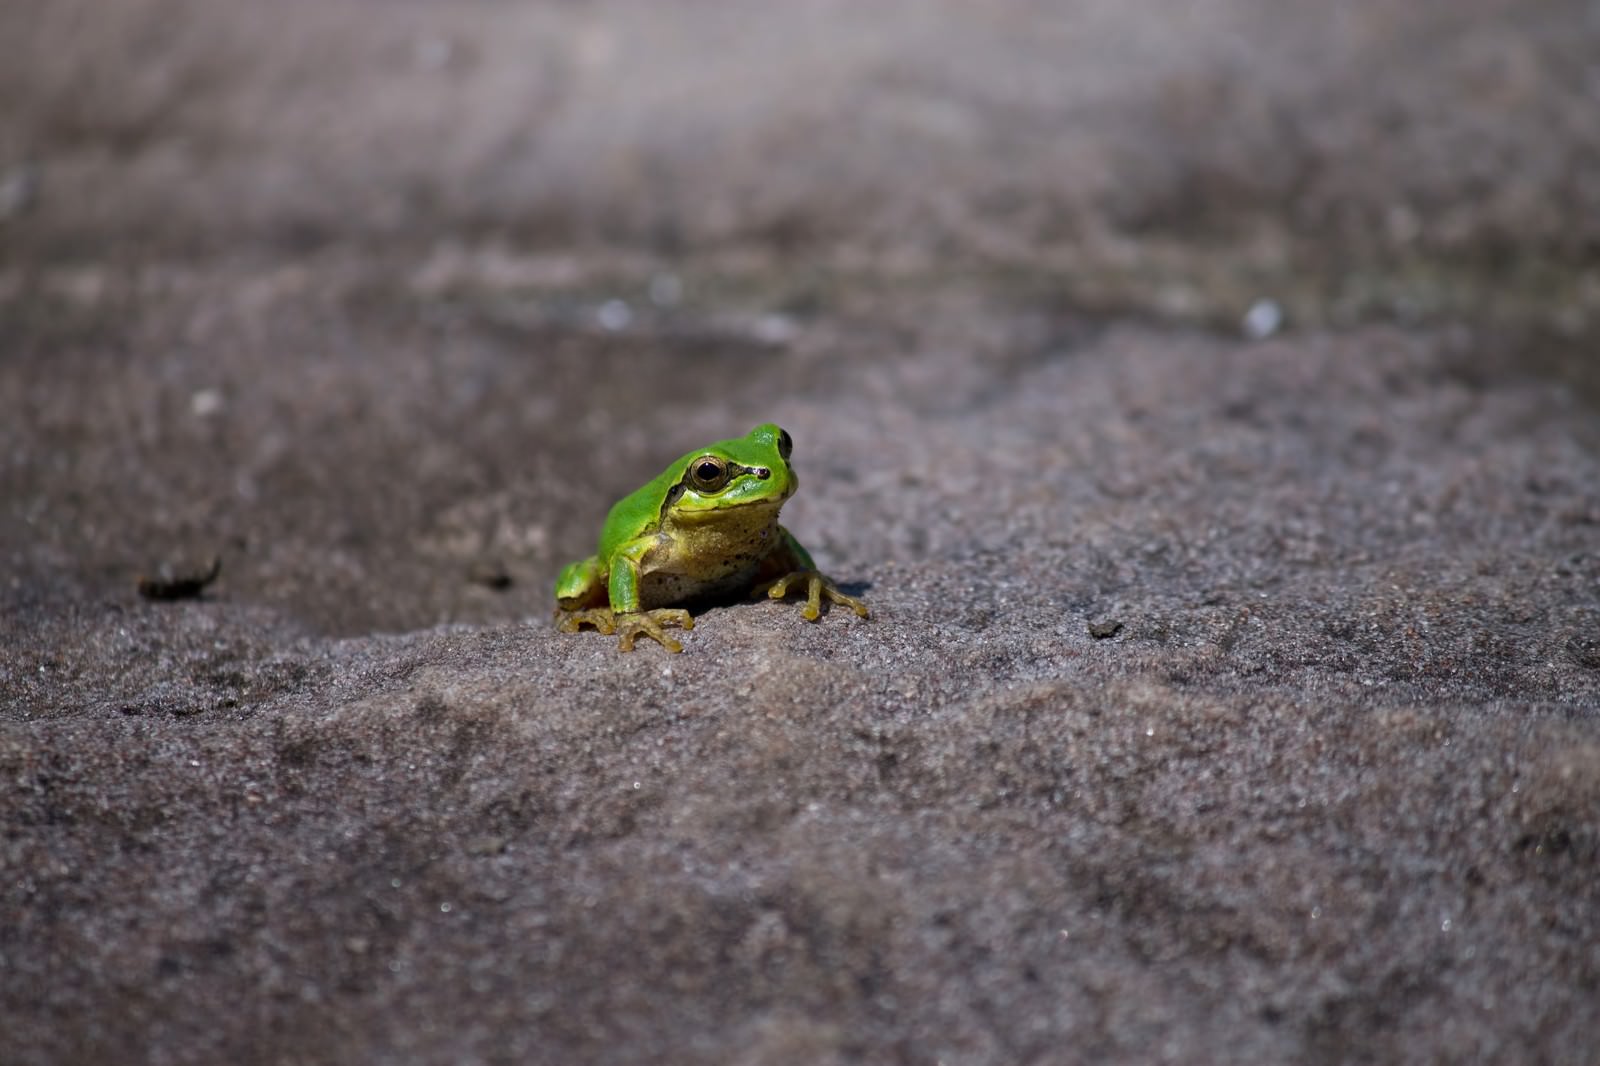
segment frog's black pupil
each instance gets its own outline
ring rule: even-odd
[[[792,449],[792,440],[789,434],[785,431],[780,431],[778,442],[778,449],[781,458],[787,459],[791,453]]]
[[[713,463],[708,462],[700,464],[697,473],[700,480],[708,483],[714,481],[718,476],[720,472],[719,468]]]

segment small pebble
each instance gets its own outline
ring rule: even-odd
[[[473,839],[467,843],[466,849],[469,854],[481,856],[488,856],[501,854],[505,851],[509,842],[507,838],[500,836],[481,836]]]
[[[1267,299],[1259,299],[1251,306],[1243,318],[1242,327],[1246,336],[1253,340],[1263,340],[1277,333],[1284,323],[1284,314],[1280,306],[1274,301]]]
[[[625,301],[618,299],[612,299],[601,305],[596,314],[599,325],[604,329],[611,332],[621,331],[629,326],[633,318],[633,311]]]
[[[222,412],[224,404],[224,399],[222,394],[219,390],[212,388],[197,390],[191,397],[191,413],[197,418],[210,418]]]

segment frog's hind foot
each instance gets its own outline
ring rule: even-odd
[[[682,652],[682,645],[664,631],[663,625],[675,625],[685,630],[693,629],[693,620],[687,609],[663,608],[646,611],[621,613],[615,617],[620,632],[619,649],[624,652],[632,651],[636,638],[641,634],[656,641],[669,651],[675,653]]]
[[[616,631],[616,616],[610,608],[592,608],[579,610],[557,610],[556,618],[558,630],[565,633],[578,633],[583,625],[590,625],[602,634],[610,635]]]
[[[805,569],[794,571],[775,580],[759,585],[751,593],[758,597],[764,594],[771,599],[782,599],[789,593],[791,586],[802,582],[807,598],[801,614],[808,620],[815,620],[820,616],[821,601],[824,596],[832,603],[851,609],[858,617],[867,618],[869,613],[864,602],[839,591],[832,580],[815,570]]]

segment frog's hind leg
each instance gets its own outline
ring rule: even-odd
[[[611,635],[615,630],[614,616],[607,602],[605,574],[601,569],[598,557],[592,556],[584,560],[570,564],[561,571],[555,589],[558,606],[556,617],[559,631],[577,633],[584,624],[590,625],[602,633]]]
[[[616,631],[616,617],[609,607],[603,607],[571,611],[558,610],[556,618],[558,631],[568,633],[577,633],[584,624],[590,625],[602,634],[610,635]]]
[[[563,568],[558,577],[554,592],[561,610],[572,611],[603,605],[607,602],[606,591],[606,576],[596,555],[580,561],[572,563]]]

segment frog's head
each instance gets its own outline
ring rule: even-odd
[[[716,443],[685,458],[680,479],[668,494],[667,506],[678,519],[684,521],[707,520],[735,508],[762,506],[776,509],[796,491],[799,482],[788,463],[792,447],[791,437],[777,425],[768,423],[757,427],[745,437]]]

